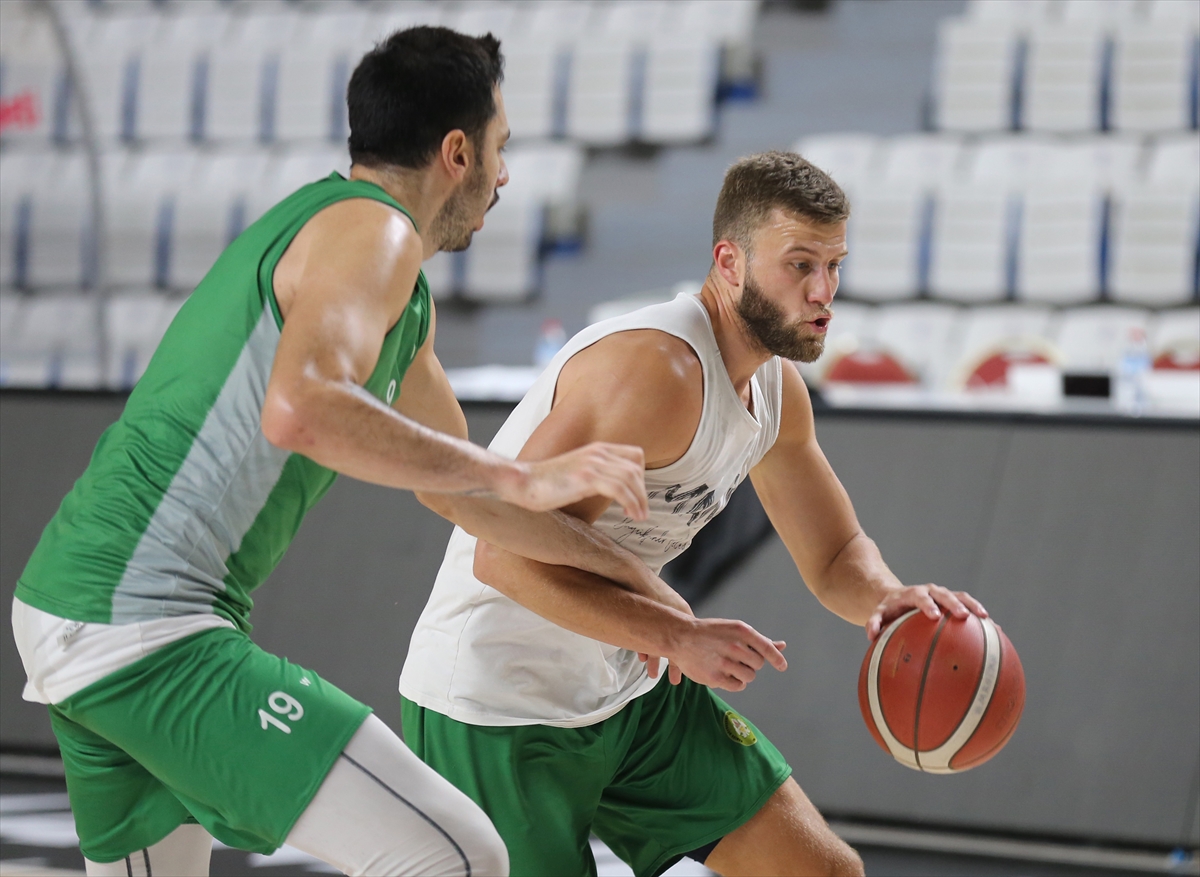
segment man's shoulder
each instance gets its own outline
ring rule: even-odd
[[[703,369],[699,356],[687,341],[664,330],[652,328],[640,328],[620,331],[604,336],[578,353],[564,368],[574,370],[579,377],[607,374],[619,378],[626,389],[648,392],[684,392],[693,388],[702,393]]]

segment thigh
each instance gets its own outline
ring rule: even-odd
[[[213,839],[200,825],[188,824],[178,827],[159,842],[135,851],[121,859],[106,864],[85,858],[86,874],[90,877],[151,877],[155,874],[176,877],[208,877]]]
[[[745,720],[706,687],[686,679],[677,687],[664,682],[626,708],[637,726],[612,783],[605,791],[596,818],[595,832],[640,876],[657,874],[681,856],[724,837],[754,816],[792,772],[781,754],[749,721]]]
[[[355,735],[288,836],[288,843],[333,865],[346,874],[499,875],[508,874],[508,860],[502,840],[480,807],[419,759],[376,716],[370,716]]]
[[[163,785],[196,820],[226,845],[268,854],[278,847],[370,710],[307,670],[261,650],[236,630],[222,628],[200,633],[174,643],[80,691],[55,706],[64,716],[118,747]]]
[[[125,856],[156,844],[189,819],[189,812],[164,785],[129,754],[108,740],[73,721],[52,705],[50,709],[51,724],[60,748],[69,797],[82,853],[86,859],[99,863],[124,863]]]
[[[539,725],[508,727],[477,726],[459,722],[404,699],[403,722],[406,743],[424,761],[478,804],[492,820],[507,846],[512,873],[526,877],[595,874],[595,864],[589,845],[590,828],[606,779],[604,734],[600,725],[576,729],[553,728]]]
[[[813,874],[844,875],[862,875],[863,867],[859,856],[834,833],[794,780],[789,778],[754,816],[722,839],[705,862],[708,867],[726,877],[767,874],[800,877]]]

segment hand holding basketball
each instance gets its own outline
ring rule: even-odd
[[[987,611],[975,598],[962,591],[954,592],[933,583],[908,587],[890,592],[878,605],[866,624],[867,637],[873,642],[879,635],[884,626],[912,609],[918,609],[930,619],[939,619],[944,608],[956,619],[964,619],[973,614],[981,618],[989,617]]]
[[[993,757],[1007,742],[1017,727],[1025,701],[1025,682],[1021,662],[1010,640],[991,619],[968,613],[963,617],[930,617],[915,607],[888,625],[869,647],[859,674],[859,700],[864,720],[877,743],[903,765],[926,772],[952,773],[970,769]]]

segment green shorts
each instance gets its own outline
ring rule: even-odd
[[[464,724],[402,698],[404,738],[415,753],[479,804],[492,819],[508,848],[513,876],[597,874],[588,839],[593,831],[640,877],[651,877],[664,871],[685,854],[723,837],[750,819],[792,773],[779,750],[707,688],[685,679],[678,687],[664,681],[605,721],[578,729],[534,725],[501,727]]]
[[[53,729],[61,747],[70,801],[84,857],[97,862],[112,862],[160,841],[184,822],[198,822],[223,844],[266,854],[279,848],[347,743],[371,710],[305,669],[263,651],[239,631],[219,627],[179,640],[104,678],[50,708]]]

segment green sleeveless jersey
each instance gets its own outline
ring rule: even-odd
[[[282,324],[271,283],[281,255],[305,223],[321,209],[348,198],[369,198],[409,214],[379,187],[364,181],[349,181],[336,174],[302,188],[278,204],[230,244],[180,310],[131,395],[120,419],[101,436],[89,465],[46,528],[16,587],[16,596],[29,605],[58,616],[86,622],[126,623],[197,613],[216,613],[248,631],[252,592],[277,565],[307,512],[331,485],[336,473],[305,457],[272,446],[261,432],[261,412]],[[427,282],[421,272],[408,306],[386,337],[375,369],[364,388],[389,405],[430,326],[431,306]]]

